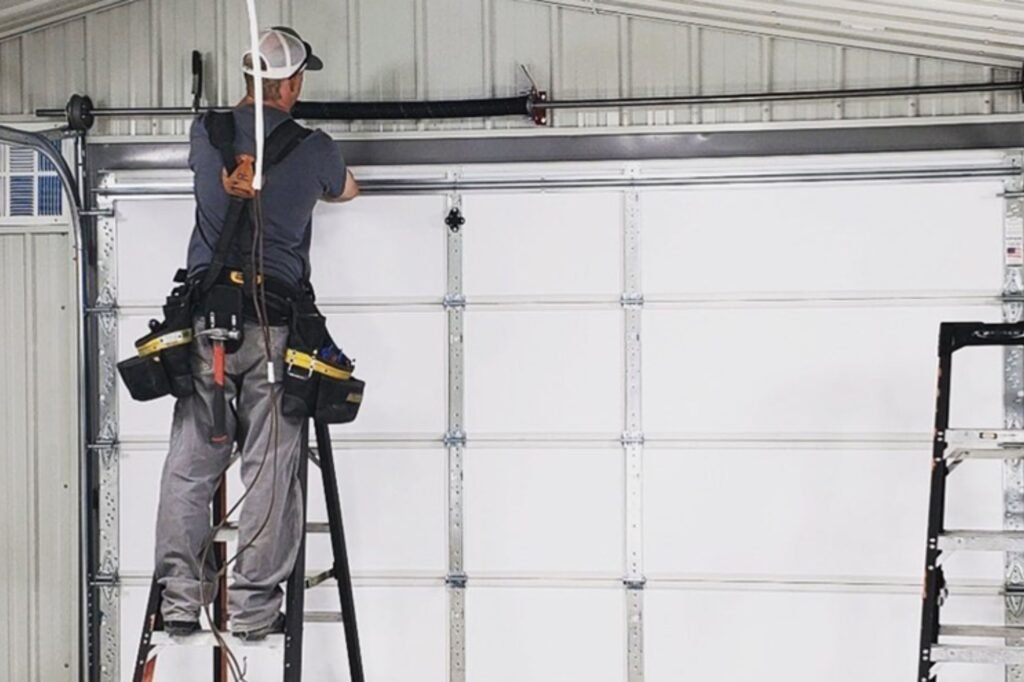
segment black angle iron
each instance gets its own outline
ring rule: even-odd
[[[1024,552],[1024,533],[1009,531],[975,531],[949,530],[945,528],[945,508],[948,476],[962,463],[981,459],[1024,460],[1024,430],[970,430],[950,429],[950,414],[953,354],[963,348],[989,346],[1024,346],[1024,323],[1004,324],[965,322],[941,324],[938,352],[939,365],[929,505],[924,584],[917,682],[937,682],[938,676],[935,665],[942,662],[1024,665],[1024,647],[959,644],[965,639],[977,638],[988,640],[1024,640],[1024,625],[951,625],[943,623],[940,614],[948,593],[943,561],[950,551],[971,551]],[[1007,596],[1024,597],[1024,591],[1016,592],[1008,585]]]
[[[305,451],[300,461],[299,474],[303,492],[303,517],[308,533],[311,527],[306,522],[306,510],[308,461],[312,460],[320,468],[328,519],[327,524],[333,555],[333,563],[329,569],[313,577],[306,578],[306,537],[302,539],[296,561],[286,586],[283,676],[284,682],[300,682],[302,678],[303,627],[306,620],[313,622],[342,622],[344,630],[350,678],[354,682],[365,682],[352,585],[335,465],[328,426],[315,421],[316,453]],[[134,667],[133,682],[155,682],[158,644],[153,640],[164,632],[160,610],[162,589],[155,579],[151,584],[143,626]],[[336,580],[341,613],[317,613],[305,611],[305,590],[319,585],[331,579]],[[214,608],[214,619],[219,630],[223,630],[226,624],[226,580],[222,575]],[[215,643],[213,654],[213,681],[227,682],[229,678],[225,651]],[[220,525],[227,505],[223,477],[214,505],[214,525]],[[221,567],[226,559],[226,542],[218,540],[215,545],[215,555]],[[201,632],[188,637],[205,636]],[[303,442],[309,442],[304,434]]]

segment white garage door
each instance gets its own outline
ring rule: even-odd
[[[999,321],[1003,265],[1003,179],[969,174],[1004,163],[998,153],[738,163],[457,169],[470,191],[366,196],[347,206],[323,206],[315,216],[314,281],[332,328],[368,382],[367,402],[357,423],[334,431],[368,680],[438,682],[464,674],[470,682],[625,681],[766,679],[792,682],[910,680],[916,659],[938,324],[945,320]],[[168,289],[167,278],[183,261],[194,210],[191,199],[168,191],[188,186],[186,176],[108,176],[110,285],[116,294],[118,355],[126,358]],[[129,680],[150,575],[157,487],[172,403],[134,404],[122,389],[118,397],[119,527],[120,622],[121,679]],[[955,381],[954,421],[961,426],[1002,426],[1002,355],[991,350],[965,350]],[[951,492],[950,526],[1000,527],[1000,464],[958,470]],[[964,622],[1002,622],[1003,603],[991,586],[1002,580],[1002,558],[958,560],[948,572],[976,585],[948,608]],[[340,625],[309,625],[306,652],[307,679],[347,679]],[[162,654],[161,670],[172,679],[207,675],[209,654],[183,649]],[[250,656],[250,680],[280,680],[278,652]],[[657,185],[583,187],[622,176],[662,179]],[[313,539],[309,569],[327,566],[327,539]],[[311,608],[334,608],[334,592],[314,589]],[[453,234],[443,220],[458,205],[467,223]],[[312,487],[310,519],[325,518],[316,485]],[[474,177],[502,180],[502,192],[471,184]],[[1002,670],[973,671],[968,679],[1001,679]],[[926,179],[939,167],[965,170],[940,180]],[[905,180],[866,180],[877,168]],[[118,187],[144,188],[145,196],[119,194]],[[555,175],[563,180],[558,191],[541,187]],[[465,591],[445,582],[466,574]],[[444,168],[406,173],[443,177]]]

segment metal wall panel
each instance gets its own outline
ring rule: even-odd
[[[23,103],[22,96],[22,40],[9,40],[0,42],[0,85],[0,112],[21,112]]]
[[[355,0],[268,0],[258,3],[263,25],[287,21],[303,31],[324,56],[328,69],[307,79],[307,99],[401,99],[505,95],[522,92],[528,86],[519,66],[528,66],[539,86],[561,97],[707,93],[748,90],[874,86],[1010,78],[1014,70],[766,35],[744,34],[672,21],[604,14],[520,0]],[[244,3],[239,0],[137,0],[126,5],[0,43],[0,71],[3,83],[0,114],[22,114],[39,107],[61,106],[73,91],[89,92],[99,104],[184,106],[190,103],[189,52],[198,48],[208,58],[206,92],[210,103],[227,104],[238,100],[244,87],[236,66],[247,37]],[[994,98],[982,94],[894,101],[739,106],[705,108],[697,118],[684,109],[640,112],[557,113],[553,124],[571,126],[744,122],[979,114],[1019,111],[1019,97],[1006,92]],[[137,123],[100,121],[96,133],[184,133],[186,122]],[[385,131],[424,128],[478,128],[481,121],[359,124],[355,129]],[[531,127],[526,120],[504,119],[491,125]],[[333,124],[330,129],[347,130],[349,125]]]
[[[147,2],[136,2],[116,12],[100,12],[86,16],[86,33],[90,40],[86,70],[87,92],[96,101],[123,103],[127,106],[151,106],[154,101],[153,65],[156,60],[150,40],[151,5]],[[121,119],[104,123],[111,134],[145,133],[153,126],[137,128],[139,121]],[[116,35],[122,37],[118,40],[93,40],[93,37]]]
[[[65,101],[71,93],[85,90],[87,86],[85,65],[88,57],[85,38],[85,19],[79,19],[27,35],[22,38],[23,100],[21,109],[27,111]],[[116,32],[106,36],[106,40],[119,42]]]
[[[838,73],[837,65],[842,59],[842,48],[792,40],[778,39],[768,39],[771,52],[769,56],[770,82],[774,90],[792,91],[806,89],[825,89],[842,86],[836,82]],[[796,120],[837,118],[842,111],[840,103],[824,102],[808,103],[779,103],[771,105],[769,112],[771,120]]]
[[[0,479],[0,546],[4,549],[0,570],[0,679],[42,682],[79,679],[79,467],[77,423],[75,296],[71,241],[65,227],[36,226],[29,228],[0,227],[0,344],[6,360],[0,364],[0,383],[4,388],[0,410],[0,465],[5,473]]]

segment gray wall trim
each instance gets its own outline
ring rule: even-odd
[[[537,135],[517,137],[345,140],[340,142],[349,163],[354,166],[387,165],[514,163],[563,161],[636,161],[660,159],[714,158],[993,149],[1018,148],[1024,138],[1024,122],[1000,122],[846,128],[808,128],[796,130],[782,130],[580,135]],[[187,146],[185,142],[97,142],[90,143],[88,157],[92,171],[113,170],[169,169],[187,167]]]

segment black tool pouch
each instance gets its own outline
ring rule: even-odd
[[[331,375],[324,375],[320,377],[316,408],[314,415],[316,421],[328,424],[342,424],[354,421],[358,415],[359,409],[362,403],[365,383],[351,375],[354,365],[349,361],[346,368],[327,365],[342,374]]]
[[[192,394],[194,390],[191,359],[192,355],[191,341],[193,325],[193,309],[191,293],[187,287],[179,287],[167,299],[164,307],[165,321],[167,328],[180,334],[183,342],[177,345],[169,346],[160,351],[159,356],[167,375],[171,394],[176,397],[184,397]],[[188,342],[183,341],[187,335]]]
[[[352,376],[353,362],[336,348],[326,328],[326,321],[311,298],[293,304],[291,326],[285,360],[284,393],[282,411],[286,416],[304,418],[312,416],[321,423],[348,423],[355,419],[361,406],[365,384]],[[329,358],[324,356],[323,349],[334,349]]]
[[[167,299],[164,308],[165,321],[150,320],[150,333],[135,341],[137,356],[118,363],[118,370],[131,395],[135,400],[148,401],[170,394],[176,397],[185,397],[194,391],[191,369],[191,343],[193,339],[191,297],[188,287],[177,287]]]
[[[170,385],[165,371],[159,359],[159,354],[142,357],[138,356],[119,362],[117,366],[120,374],[133,399],[140,401],[148,401],[170,394]]]

